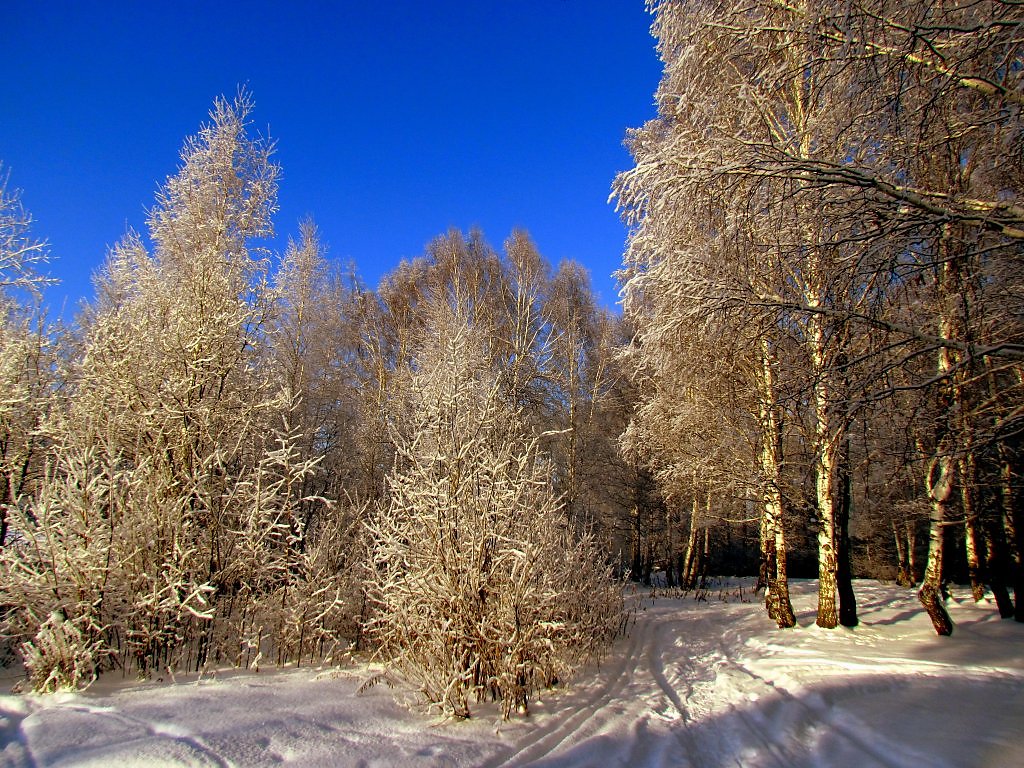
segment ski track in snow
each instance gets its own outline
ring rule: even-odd
[[[1024,625],[999,620],[991,605],[958,598],[949,603],[957,628],[952,638],[935,637],[912,592],[865,581],[856,584],[863,622],[856,630],[814,628],[815,581],[792,584],[799,629],[775,630],[757,601],[740,602],[738,592],[724,589],[702,604],[691,598],[644,600],[628,633],[600,666],[585,672],[563,689],[532,703],[532,716],[500,724],[495,706],[479,705],[472,721],[439,723],[410,712],[382,685],[357,695],[363,669],[320,674],[311,669],[262,674],[228,673],[219,679],[170,684],[118,685],[104,679],[87,693],[46,696],[0,696],[0,767],[21,768],[104,766],[460,766],[561,768],[583,766],[794,768],[819,766],[899,768],[1024,765],[1024,745],[1018,744],[1024,706]]]

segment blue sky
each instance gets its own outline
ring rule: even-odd
[[[611,274],[620,261],[626,231],[607,199],[613,175],[631,164],[622,142],[626,129],[651,118],[660,69],[642,0],[548,0],[544,2],[191,2],[74,2],[6,0],[0,6],[7,72],[0,80],[0,159],[36,220],[35,235],[49,240],[53,260],[48,271],[63,283],[46,294],[52,309],[71,315],[80,299],[92,295],[90,277],[128,226],[142,231],[157,185],[176,169],[182,141],[204,121],[213,99],[246,83],[255,99],[254,127],[276,138],[282,173],[276,222],[279,249],[305,215],[314,216],[332,257],[353,262],[370,287],[403,259],[421,254],[426,243],[449,228],[479,226],[497,248],[515,226],[528,229],[549,261],[572,257],[587,266],[605,305],[618,300]]]

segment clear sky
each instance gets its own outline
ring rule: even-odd
[[[0,80],[0,159],[36,220],[34,234],[50,241],[52,261],[47,270],[63,283],[46,294],[51,309],[70,315],[92,291],[90,277],[128,226],[142,231],[157,185],[176,170],[182,141],[204,121],[214,98],[246,83],[255,100],[254,127],[276,139],[282,172],[276,223],[279,250],[302,216],[313,215],[333,257],[353,262],[371,288],[401,260],[421,254],[426,243],[451,227],[479,227],[497,248],[515,226],[527,229],[549,261],[572,257],[588,267],[604,304],[618,300],[611,273],[620,263],[626,230],[607,199],[615,173],[631,165],[623,134],[654,115],[653,93],[661,73],[643,0],[264,2],[2,0],[0,14],[6,73]]]

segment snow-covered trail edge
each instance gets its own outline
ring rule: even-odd
[[[657,599],[639,616],[631,650],[620,663],[630,673],[612,713],[602,712],[571,732],[560,722],[552,728],[561,737],[550,753],[540,758],[531,739],[504,754],[505,765],[570,766],[580,765],[773,766],[1024,766],[1024,747],[1019,736],[1024,710],[1024,626],[998,619],[989,601],[978,605],[956,597],[949,606],[958,624],[955,638],[936,638],[912,591],[865,582],[856,585],[864,622],[857,629],[822,630],[814,626],[816,582],[797,582],[792,586],[800,629],[785,631],[775,630],[758,606],[740,601],[750,595],[725,589],[704,608],[692,602]]]
[[[601,666],[581,676],[565,690],[535,702],[530,718],[499,724],[492,709],[468,722],[435,723],[407,711],[383,685],[357,696],[357,673],[321,674],[308,670],[256,675],[238,674],[198,683],[117,687],[102,684],[87,693],[50,696],[0,696],[0,764],[17,768],[43,766],[131,765],[231,766],[521,766],[739,766],[779,768],[793,766],[1024,766],[1024,747],[1019,736],[1024,717],[1024,625],[999,620],[991,606],[954,598],[950,609],[958,625],[953,638],[935,637],[912,592],[863,581],[856,586],[863,622],[856,630],[814,628],[814,582],[795,582],[792,590],[800,628],[777,631],[747,592],[727,588],[712,593],[708,602],[662,598],[644,601],[629,634]]]

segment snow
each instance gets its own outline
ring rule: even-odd
[[[533,703],[530,717],[500,723],[495,707],[479,706],[472,720],[440,722],[408,708],[399,700],[411,694],[381,684],[356,692],[372,672],[364,666],[253,673],[236,672],[182,682],[126,683],[105,678],[83,694],[0,696],[0,766],[488,766],[693,766],[857,766],[1024,766],[1024,625],[999,619],[990,601],[975,605],[966,590],[955,590],[949,608],[957,626],[951,639],[935,636],[912,591],[866,581],[855,584],[863,623],[855,629],[822,630],[814,626],[815,582],[795,582],[791,586],[799,628],[776,630],[746,586],[717,586],[704,601],[673,597],[644,598],[628,633],[602,665],[586,671],[568,686]]]

